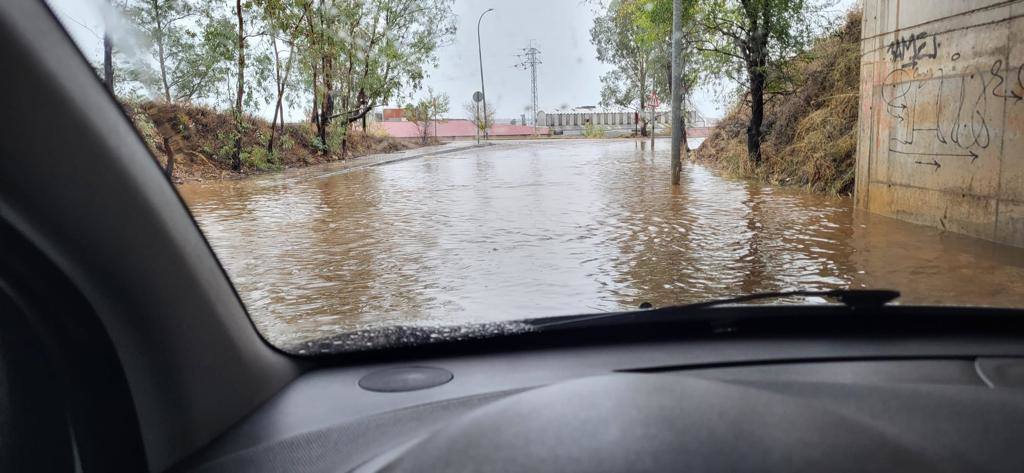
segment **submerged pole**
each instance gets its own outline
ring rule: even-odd
[[[671,147],[671,169],[672,175],[671,179],[672,185],[679,185],[681,170],[681,147],[683,119],[681,108],[682,103],[681,70],[681,62],[680,58],[682,46],[682,0],[673,0],[672,42],[671,57],[672,70],[671,85],[671,104],[672,108],[671,115],[672,124]]]

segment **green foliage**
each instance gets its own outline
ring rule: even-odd
[[[244,149],[241,154],[242,165],[248,168],[256,169],[261,171],[272,170],[278,170],[282,168],[279,157],[276,153],[268,153],[265,146],[255,146]]]
[[[127,104],[127,108],[131,119],[136,129],[150,148],[155,149],[160,145],[161,139],[155,125],[148,115],[139,107],[134,104]]]
[[[303,127],[302,129],[303,137],[306,143],[308,143],[310,148],[321,154],[327,153],[329,150],[326,143],[325,144],[311,127]]]
[[[664,44],[656,40],[642,28],[642,19],[648,3],[644,0],[612,0],[602,15],[596,18],[590,31],[591,41],[596,48],[598,60],[612,65],[616,68],[602,76],[601,104],[605,106],[617,106],[640,110],[645,106],[652,87],[660,94],[667,90],[667,79],[653,70],[657,55],[665,56]]]
[[[784,67],[785,61],[805,50],[828,22],[820,13],[832,2],[824,0],[700,0],[696,5],[695,20],[701,30],[702,67],[711,76],[738,84],[738,92],[742,93],[747,90],[749,76],[754,73],[764,74],[767,79],[765,92],[769,94],[788,90],[791,84]]]
[[[234,129],[231,129],[217,132],[216,137],[217,148],[212,150],[205,150],[216,160],[224,162],[231,162],[235,148],[235,141],[239,135],[238,131]]]
[[[436,122],[439,117],[449,111],[450,101],[446,93],[435,93],[432,89],[428,89],[427,95],[415,103],[410,103],[405,106],[404,111],[404,118],[408,121],[414,123],[417,127],[423,143],[427,143],[434,128],[431,125]]]
[[[313,108],[327,109],[328,122],[338,118],[347,124],[359,119],[375,106],[398,98],[403,89],[407,92],[418,90],[430,67],[437,64],[436,50],[452,38],[456,29],[455,16],[452,8],[453,0],[367,0],[355,2],[327,0],[308,9],[308,13],[315,21],[308,22],[301,37],[304,75],[310,79],[319,101]],[[330,90],[329,98],[325,100],[326,90]],[[323,127],[329,123],[319,123]]]
[[[764,162],[760,168],[754,169],[749,164],[746,148],[746,128],[751,109],[743,102],[737,103],[721,121],[714,132],[699,148],[695,157],[713,164],[727,173],[743,177],[754,178],[777,184],[802,187],[810,191],[831,194],[848,194],[852,192],[854,179],[859,98],[861,15],[855,10],[848,16],[846,25],[836,33],[816,40],[807,52],[790,59],[781,65],[793,71],[794,92],[780,97],[767,106],[765,120],[768,133],[764,143]]]
[[[637,10],[635,17],[644,42],[649,44],[664,45],[664,54],[656,55],[656,60],[671,64],[671,47],[673,0],[644,0],[636,2],[632,7]],[[696,19],[699,8],[699,0],[682,0],[681,25],[682,25],[681,78],[684,91],[688,91],[698,82],[702,72],[700,47],[702,31],[696,23]],[[669,91],[671,86],[665,85],[665,92]]]
[[[583,134],[585,137],[592,138],[603,138],[605,135],[605,130],[603,127],[595,125],[591,122],[587,122],[584,127]]]
[[[190,137],[193,127],[192,121],[186,113],[178,111],[180,112],[174,114],[173,118],[170,125],[174,131],[183,137],[186,138]]]
[[[140,83],[167,101],[188,101],[214,93],[216,89],[229,72],[228,61],[231,57],[233,35],[229,20],[213,16],[210,6],[197,1],[179,0],[127,0],[124,5],[124,12],[133,25],[146,37],[145,50],[150,58],[128,62],[128,80]]]
[[[291,151],[296,145],[295,141],[288,135],[286,134],[281,137],[280,142],[280,148],[284,151]]]
[[[316,149],[326,153],[342,144],[350,125],[381,104],[393,103],[418,92],[430,68],[437,65],[437,49],[453,40],[457,23],[452,0],[243,0],[238,9],[232,0],[117,0],[109,3],[124,15],[103,15],[127,19],[123,24],[104,25],[114,39],[114,83],[119,97],[169,102],[217,104],[219,109],[236,108],[235,121],[241,126],[243,114],[280,102],[283,113],[298,108],[309,110],[317,132]],[[219,145],[204,145],[212,156],[221,159],[226,155]],[[217,136],[217,143],[233,142],[232,136]],[[233,156],[239,158],[242,150],[234,149]]]
[[[348,126],[338,123],[337,123],[330,126],[328,130],[326,147],[324,151],[341,149],[342,143],[348,135]]]

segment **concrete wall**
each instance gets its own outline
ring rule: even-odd
[[[1016,246],[1024,246],[1024,35],[1024,0],[861,0],[864,11],[862,48],[861,95],[855,205],[882,214]]]

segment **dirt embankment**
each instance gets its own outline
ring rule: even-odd
[[[241,172],[232,170],[232,158],[235,140],[238,135],[232,114],[194,105],[143,102],[124,106],[162,168],[166,168],[168,144],[175,157],[173,176],[175,182],[230,178],[286,168],[305,166],[371,154],[398,151],[419,146],[414,143],[372,133],[366,135],[357,130],[349,132],[348,153],[344,158],[340,155],[340,139],[326,147],[320,142],[311,124],[288,124],[278,136],[275,153],[266,152],[271,130],[269,122],[250,116],[245,116],[242,134],[242,168]]]
[[[764,163],[755,170],[748,162],[746,147],[746,129],[750,111],[745,104],[738,104],[723,118],[716,129],[695,153],[695,158],[721,169],[734,176],[757,179],[774,184],[803,187],[812,191],[833,194],[849,194],[853,190],[859,100],[861,13],[853,10],[847,17],[845,24],[835,32],[820,39],[804,54],[790,61],[785,67],[795,79],[791,93],[776,96],[767,103],[764,123],[766,134],[762,150]]]

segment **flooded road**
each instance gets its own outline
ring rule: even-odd
[[[1024,251],[852,210],[851,199],[824,197],[723,178],[701,165],[684,164],[681,186],[670,186],[668,143],[660,140],[654,153],[633,140],[557,141],[510,143],[343,172],[331,167],[310,168],[248,179],[183,185],[179,187],[261,331],[274,343],[287,345],[343,331],[399,324],[452,324],[631,309],[646,301],[658,306],[761,291],[871,287],[901,289],[904,303],[970,304],[1024,306]]]

